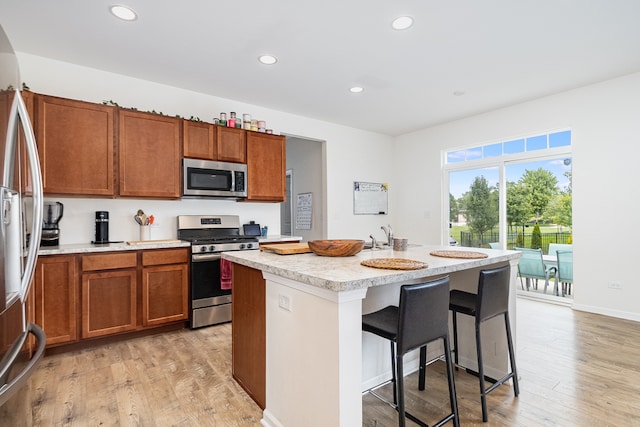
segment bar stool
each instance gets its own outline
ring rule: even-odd
[[[449,277],[445,277],[440,279],[428,282],[401,286],[399,302],[398,306],[388,306],[376,312],[364,315],[362,319],[362,329],[391,341],[392,380],[394,400],[393,404],[383,399],[372,390],[389,382],[384,383],[370,390],[373,395],[394,407],[398,411],[399,427],[405,427],[405,417],[422,426],[428,426],[411,414],[405,411],[403,361],[404,355],[412,350],[424,347],[428,343],[441,339],[443,340],[449,390],[451,412],[434,426],[441,426],[452,420],[455,426],[459,426],[459,421],[448,330]]]
[[[481,396],[483,423],[488,421],[486,395],[508,380],[513,378],[513,387],[515,396],[519,396],[519,387],[508,310],[510,278],[510,266],[500,268],[481,270],[479,278],[478,291],[477,295],[472,293],[456,290],[450,291],[450,299],[449,308],[453,313],[454,351],[456,368],[458,364],[457,315],[459,313],[475,317],[475,329],[478,371]],[[504,317],[511,370],[512,371],[486,389],[485,390],[480,327],[483,322],[502,314]]]

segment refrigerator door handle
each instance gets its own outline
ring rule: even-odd
[[[32,212],[32,227],[24,269],[22,273],[20,291],[20,299],[24,303],[26,299],[35,269],[42,227],[43,186],[40,171],[40,165],[35,137],[28,113],[20,92],[16,90],[10,114],[9,123],[14,124],[9,127],[7,137],[7,146],[5,150],[5,165],[9,160],[12,164],[18,139],[17,123],[21,123],[25,139],[25,144],[31,177],[33,205]],[[13,177],[8,175],[10,168],[5,168],[4,184],[6,185]]]
[[[11,348],[5,355],[0,363],[0,384],[3,384],[0,388],[0,407],[17,391],[26,383],[38,363],[44,354],[46,343],[46,337],[42,329],[34,323],[29,323],[26,330],[14,343]],[[36,338],[38,343],[37,349],[28,363],[22,371],[16,375],[10,383],[5,383],[12,366],[19,354],[28,337],[29,333],[33,334]]]

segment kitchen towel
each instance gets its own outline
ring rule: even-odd
[[[220,264],[220,272],[221,290],[228,290],[232,289],[232,262],[225,259],[221,259]]]

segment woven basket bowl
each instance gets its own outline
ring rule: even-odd
[[[364,246],[364,240],[355,240],[343,239],[341,240],[317,240],[309,241],[308,244],[309,248],[316,254],[322,256],[345,257],[354,255],[360,252]]]

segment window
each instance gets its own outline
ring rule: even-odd
[[[538,135],[534,135],[524,138],[495,143],[488,144],[466,149],[446,152],[446,161],[447,164],[464,162],[492,158],[510,154],[527,153],[561,147],[569,147],[571,144],[571,130],[565,130],[563,131]]]
[[[443,237],[447,242],[449,235],[462,246],[479,247],[489,247],[489,243],[502,242],[502,247],[512,248],[527,241],[535,224],[541,224],[556,239],[555,243],[563,243],[571,233],[571,130],[564,130],[545,134],[538,134],[451,151],[445,153],[444,180],[449,192],[443,204],[449,209],[448,218]],[[551,242],[543,242],[543,252],[546,246]],[[541,180],[544,187],[536,187]]]

